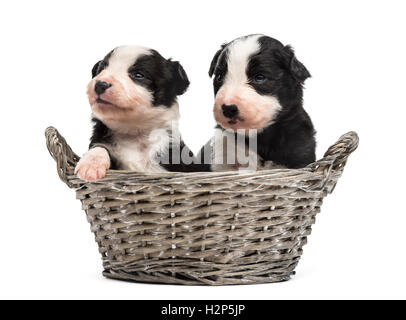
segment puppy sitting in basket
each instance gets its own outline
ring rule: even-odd
[[[311,75],[302,63],[298,61],[291,47],[285,46],[277,40],[263,35],[256,34],[235,39],[229,43],[223,45],[217,52],[212,60],[209,72],[210,77],[214,76],[213,84],[214,88],[215,100],[213,111],[217,125],[214,136],[202,150],[199,157],[201,162],[206,164],[205,171],[215,171],[254,170],[276,168],[301,168],[315,161],[315,132],[311,121],[303,106],[303,83]]]
[[[191,171],[194,166],[182,162],[186,157],[173,158],[172,154],[181,154],[193,157],[192,153],[183,142],[178,131],[179,108],[177,101],[177,97],[185,92],[189,85],[189,80],[183,68],[178,62],[165,59],[155,50],[137,46],[123,46],[115,49],[93,67],[92,78],[87,87],[88,98],[91,106],[94,125],[89,150],[80,160],[75,168],[75,172],[82,180],[93,181],[105,177],[107,169],[118,169],[142,172]],[[175,148],[179,152],[172,152]]]

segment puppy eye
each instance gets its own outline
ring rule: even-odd
[[[256,76],[255,74],[254,81],[258,83],[263,83],[267,78],[262,74],[257,74]]]
[[[144,76],[143,74],[139,72],[135,72],[134,74],[133,72],[133,77],[137,79],[141,79],[145,77]]]

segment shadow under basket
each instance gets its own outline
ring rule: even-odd
[[[69,187],[75,189],[77,197],[81,201],[102,256],[104,270],[103,275],[109,278],[141,282],[192,285],[222,285],[278,282],[290,279],[302,253],[302,248],[311,232],[311,227],[326,195],[332,192],[342,173],[348,157],[358,146],[358,135],[354,132],[347,133],[328,149],[323,158],[302,169],[278,169],[246,173],[231,172],[211,173],[177,173],[143,174],[133,172],[109,170],[105,179],[94,182],[81,181],[74,173],[75,166],[79,159],[55,128],[50,127],[45,131],[48,150],[56,162],[59,176]]]

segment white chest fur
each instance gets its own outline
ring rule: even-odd
[[[164,152],[168,149],[170,141],[170,135],[166,130],[160,129],[158,130],[154,130],[147,134],[131,135],[117,135],[114,139],[114,145],[111,151],[117,159],[124,170],[128,170],[140,172],[165,172],[166,170],[159,164],[158,155]]]

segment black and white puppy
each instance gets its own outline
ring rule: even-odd
[[[92,70],[92,79],[89,83],[87,89],[88,98],[91,105],[94,127],[88,152],[81,158],[76,167],[75,171],[81,179],[91,181],[103,178],[107,169],[118,169],[144,172],[189,171],[189,167],[179,159],[175,163],[172,159],[172,149],[176,148],[193,156],[181,139],[178,129],[179,109],[176,96],[183,94],[189,86],[189,80],[183,68],[178,62],[165,59],[155,50],[137,46],[122,46],[113,50],[102,60],[96,63]],[[167,163],[161,160],[168,159]]]
[[[285,46],[277,40],[263,35],[250,35],[236,39],[220,48],[212,60],[209,72],[210,77],[215,76],[213,81],[215,97],[213,113],[218,126],[216,130],[221,132],[223,136],[243,134],[249,137],[254,130],[257,141],[255,153],[257,157],[256,169],[277,167],[298,168],[304,167],[315,160],[315,133],[311,120],[303,108],[303,83],[311,75],[303,64],[299,62],[290,46]],[[210,167],[210,171],[224,171],[237,169],[239,165],[215,162],[219,154],[209,156],[213,162]],[[203,151],[201,155],[202,161],[205,156]],[[224,153],[221,158],[226,159]],[[212,147],[211,152],[215,153]],[[245,143],[247,145],[248,137]]]

